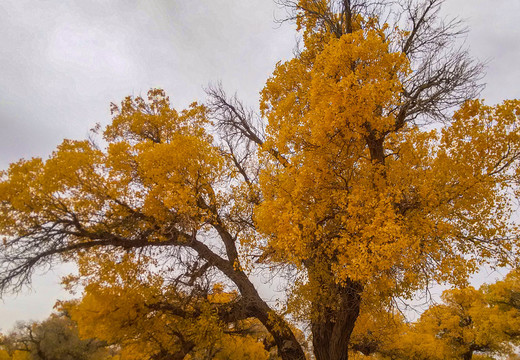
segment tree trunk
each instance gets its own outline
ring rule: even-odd
[[[313,316],[311,322],[311,328],[313,339],[314,354],[317,360],[347,360],[350,338],[360,311],[362,285],[348,280],[344,286],[335,285],[337,303],[317,301],[313,304]]]
[[[262,323],[273,337],[278,349],[278,355],[284,360],[306,360],[305,354],[301,346],[297,340],[293,332],[290,328],[285,320],[269,308],[267,304],[262,299],[261,303],[257,303],[255,307],[252,311],[255,313],[255,317]]]
[[[233,262],[222,258],[213,252],[204,243],[193,239],[189,246],[194,250],[203,258],[224,273],[237,287],[242,297],[246,313],[248,317],[255,317],[262,323],[273,337],[278,349],[278,355],[284,360],[305,360],[305,354],[302,348],[286,320],[282,317],[276,314],[261,297],[253,284],[245,273],[234,265],[234,261],[238,260],[237,256],[236,245],[231,235],[222,227],[216,228],[226,246],[227,254],[230,259],[235,259]]]
[[[246,309],[248,316],[257,318],[265,327],[273,337],[277,346],[278,354],[283,360],[306,360],[305,354],[302,348],[289,325],[285,319],[277,314],[269,306],[260,296],[254,286],[243,272],[239,270],[235,270],[232,279],[240,290]]]
[[[473,351],[471,350],[469,350],[469,351],[463,354],[462,356],[463,360],[471,360],[472,358]]]
[[[277,314],[269,306],[260,296],[255,288],[244,273],[237,270],[233,280],[238,287],[243,298],[248,316],[257,318],[265,327],[273,337],[278,349],[278,355],[284,360],[306,360],[305,353],[285,319]]]

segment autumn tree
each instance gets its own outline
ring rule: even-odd
[[[296,58],[278,65],[262,93],[261,112],[267,120],[266,139],[262,146],[263,169],[259,182],[263,198],[255,211],[256,227],[266,236],[271,261],[294,265],[302,275],[301,285],[307,295],[314,350],[317,359],[343,359],[364,297],[378,295],[382,300],[410,294],[432,282],[448,282],[462,286],[470,274],[486,263],[503,264],[517,261],[515,228],[510,223],[511,206],[508,190],[514,188],[519,150],[517,125],[519,101],[508,101],[496,107],[489,107],[477,100],[469,100],[479,88],[474,84],[480,67],[472,63],[464,52],[445,53],[457,32],[455,23],[432,23],[441,3],[437,0],[420,4],[405,2],[398,6],[401,21],[410,20],[411,28],[380,20],[393,18],[393,8],[380,6],[380,2],[358,1],[299,1],[285,3],[295,9],[294,18],[303,32],[303,47]],[[451,117],[446,110],[462,102],[460,109]],[[427,125],[438,122],[439,130]]]
[[[256,320],[237,320],[229,317],[228,308],[233,306],[238,299],[237,292],[224,292],[224,285],[208,281],[189,288],[183,287],[181,283],[175,279],[167,280],[168,272],[163,269],[149,269],[155,261],[147,256],[126,254],[115,261],[108,253],[101,256],[84,256],[79,263],[79,275],[84,294],[80,300],[61,303],[60,307],[66,310],[78,325],[80,335],[84,337],[95,337],[121,349],[121,358],[127,360],[149,360],[216,359],[242,359],[267,360],[269,356],[269,345],[272,340],[263,326]],[[69,277],[66,282],[72,286],[77,283],[75,277]]]
[[[14,329],[4,336],[1,341],[0,345],[8,356],[8,359],[47,360],[105,360],[112,359],[111,353],[108,350],[105,343],[95,338],[87,338],[83,339],[79,337],[77,326],[71,319],[63,315],[52,314],[49,318],[41,322],[21,322],[17,323]]]
[[[0,333],[0,360],[29,360],[29,352],[22,350],[18,350],[13,346],[13,342],[11,341],[10,336],[4,335]]]
[[[438,359],[494,359],[512,355],[518,340],[520,326],[517,310],[512,307],[510,300],[518,289],[518,271],[513,270],[504,279],[490,285],[485,284],[478,290],[470,286],[460,289],[445,290],[441,297],[441,302],[432,304],[415,322],[405,322],[403,317],[386,312],[364,309],[356,324],[351,341],[351,348],[367,356],[372,356],[383,359],[401,360]]]
[[[369,309],[362,307],[350,340],[350,349],[352,353],[359,353],[366,357],[377,355],[384,356],[392,355],[397,352],[396,348],[406,347],[410,350],[409,344],[405,344],[406,342],[402,340],[406,335],[411,332],[411,326],[405,320],[402,314],[390,312],[380,308],[373,308]]]
[[[415,326],[418,340],[421,336],[429,336],[437,340],[438,346],[428,350],[430,357],[471,360],[475,353],[486,353],[490,355],[506,355],[512,353],[512,347],[507,334],[509,327],[506,314],[499,309],[488,304],[483,293],[471,287],[463,289],[446,290],[442,296],[443,304],[433,306],[423,314]]]
[[[229,187],[229,181],[236,177],[232,161],[216,146],[205,128],[208,123],[206,107],[195,104],[180,113],[171,108],[168,99],[161,90],[151,90],[147,101],[141,97],[125,99],[120,107],[113,106],[114,120],[103,133],[109,147],[104,151],[85,141],[65,141],[49,160],[33,159],[12,164],[1,185],[1,226],[5,241],[2,253],[2,287],[18,287],[28,280],[35,265],[42,265],[65,258],[97,257],[107,253],[116,262],[127,252],[155,258],[157,264],[171,270],[165,283],[172,277],[178,278],[188,287],[198,286],[206,272],[218,271],[220,277],[226,276],[241,295],[229,303],[223,304],[221,314],[228,322],[257,318],[272,335],[281,356],[286,359],[303,358],[304,354],[288,323],[263,300],[243,268],[238,236],[242,233],[242,227],[233,214],[237,209],[233,203],[235,187]],[[164,297],[159,299],[174,312],[176,307]]]
[[[518,269],[514,269],[507,274],[504,279],[488,285],[483,285],[482,290],[486,297],[487,302],[493,306],[497,307],[503,313],[507,323],[506,335],[513,344],[518,345],[520,340],[520,272]]]
[[[195,104],[180,112],[173,109],[163,91],[151,90],[147,97],[126,98],[120,106],[112,105],[113,120],[102,133],[107,146],[102,148],[88,141],[64,141],[47,160],[36,158],[11,164],[0,181],[0,230],[4,240],[0,261],[0,288],[14,291],[28,282],[35,268],[61,261],[108,257],[115,264],[126,256],[152,258],[148,269],[160,271],[162,280],[144,301],[174,312],[178,310],[168,293],[171,283],[181,284],[184,295],[207,280],[225,284],[228,293],[236,290],[237,297],[210,309],[218,324],[256,318],[271,335],[283,360],[305,359],[305,354],[289,319],[305,320],[310,326],[316,360],[347,360],[350,338],[364,300],[384,308],[395,297],[411,297],[415,290],[437,282],[460,285],[483,264],[517,264],[516,230],[510,222],[511,191],[515,191],[520,147],[518,124],[520,101],[511,100],[492,108],[475,99],[481,67],[452,44],[461,32],[457,22],[442,22],[437,16],[442,1],[299,0],[283,1],[302,33],[303,46],[293,59],[278,65],[262,92],[260,118],[218,87],[210,88],[207,106]],[[295,283],[289,290],[290,305],[282,312],[266,303],[249,275],[259,267],[290,275]],[[452,117],[449,111],[455,106],[461,107]]]

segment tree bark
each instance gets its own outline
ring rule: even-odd
[[[255,315],[254,315],[266,328],[273,337],[277,347],[279,356],[284,360],[306,360],[305,354],[301,346],[297,340],[293,332],[283,318],[270,309],[266,303],[262,300],[256,304],[252,311]]]
[[[343,286],[337,285],[334,286],[336,292],[337,304],[332,304],[329,302],[318,301],[313,304],[313,314],[311,322],[311,329],[313,337],[313,344],[316,360],[347,360],[351,335],[360,312],[362,285],[349,280]]]
[[[199,254],[199,256],[209,262],[227,276],[237,287],[242,297],[247,315],[258,319],[266,328],[273,337],[278,349],[278,355],[284,360],[305,360],[305,353],[285,319],[278,315],[269,306],[261,297],[253,284],[245,273],[241,270],[232,262],[217,255],[213,252],[204,244],[193,238],[189,246]],[[219,228],[219,233],[227,248],[228,257],[232,260],[235,249],[235,245],[230,242],[232,242],[231,236],[223,228]]]

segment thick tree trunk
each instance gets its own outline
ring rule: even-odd
[[[313,304],[313,316],[311,324],[311,328],[313,339],[314,354],[317,360],[347,360],[350,338],[360,311],[361,296],[362,286],[352,281],[348,281],[344,286],[335,286],[337,302],[336,304],[319,301]]]
[[[286,320],[271,309],[267,303],[261,298],[256,289],[244,273],[239,270],[235,272],[234,281],[238,287],[244,300],[246,308],[246,313],[251,317],[257,318],[265,327],[273,337],[278,349],[278,355],[284,360],[305,360],[305,354],[302,348]]]
[[[217,230],[225,245],[229,260],[222,258],[209,249],[206,245],[194,239],[193,239],[189,246],[198,253],[203,258],[224,273],[237,287],[241,295],[245,313],[249,317],[255,317],[262,323],[273,337],[278,349],[278,355],[284,360],[305,360],[305,354],[289,325],[281,316],[277,315],[261,297],[255,287],[246,274],[235,265],[238,261],[236,246],[232,237],[223,227],[217,225]]]
[[[265,327],[273,337],[278,349],[278,355],[284,360],[306,360],[305,354],[302,348],[288,324],[286,320],[271,309],[267,303],[261,298],[256,289],[243,272],[239,271],[235,271],[233,278],[234,282],[238,287],[244,301],[245,311],[248,316],[257,318]]]
[[[253,310],[256,318],[262,322],[262,323],[273,337],[277,346],[279,356],[284,360],[305,360],[306,358],[302,348],[285,320],[270,309],[266,303],[262,301],[262,303],[257,304],[256,308]]]

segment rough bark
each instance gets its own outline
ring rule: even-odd
[[[317,294],[319,301],[314,301],[312,305],[311,331],[312,331],[314,354],[317,360],[347,360],[351,335],[360,311],[361,298],[362,288],[361,284],[348,280],[343,284],[339,285],[329,281],[329,286],[321,286],[323,293]]]
[[[350,340],[354,326],[358,317],[361,303],[361,294],[363,290],[362,284],[348,279],[344,282],[338,283],[331,274],[330,264],[324,264],[317,262],[313,264],[309,264],[310,282],[316,292],[311,306],[311,327],[313,347],[316,360],[347,360]]]
[[[462,355],[463,360],[470,360],[472,359],[473,351],[471,350],[467,352]]]

